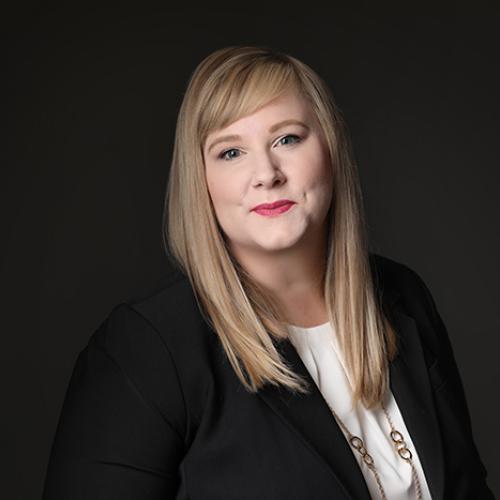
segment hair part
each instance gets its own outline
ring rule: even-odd
[[[267,383],[284,386],[293,391],[307,392],[309,388],[306,380],[293,372],[277,349],[279,343],[289,337],[285,321],[276,298],[243,269],[231,254],[215,214],[207,186],[203,150],[208,135],[253,112],[288,90],[293,90],[309,101],[320,124],[329,153],[334,182],[332,201],[328,216],[328,237],[327,258],[322,285],[328,317],[338,337],[348,370],[354,383],[353,402],[360,400],[369,408],[379,403],[388,387],[388,363],[396,354],[396,337],[377,297],[370,268],[367,234],[363,211],[362,194],[347,127],[327,85],[308,65],[291,56],[263,46],[231,46],[214,51],[202,60],[190,77],[178,115],[171,166],[168,180],[163,219],[163,242],[172,262],[188,276],[202,314],[209,325],[218,336],[236,374],[246,389],[254,393]]]

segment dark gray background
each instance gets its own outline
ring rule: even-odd
[[[161,242],[161,215],[177,113],[188,78],[198,63],[213,50],[226,45],[264,44],[286,51],[310,65],[329,83],[350,127],[363,187],[373,249],[415,269],[428,284],[449,331],[468,398],[477,445],[488,471],[490,488],[500,493],[498,450],[499,310],[499,177],[498,143],[499,121],[498,8],[492,3],[353,2],[331,3],[328,10],[317,10],[311,3],[198,8],[189,4],[182,8],[110,8],[72,3],[70,8],[51,3],[18,6],[2,15],[5,97],[7,124],[2,151],[2,216],[1,275],[2,291],[1,402],[1,443],[2,498],[30,500],[40,497],[49,451],[67,384],[78,352],[115,304],[151,286],[169,268]]]

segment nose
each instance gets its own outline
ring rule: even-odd
[[[271,152],[262,152],[256,159],[254,170],[254,178],[253,183],[254,187],[261,185],[271,187],[280,182],[284,182],[285,176],[280,165],[278,159],[274,158]]]

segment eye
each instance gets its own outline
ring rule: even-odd
[[[226,160],[232,160],[230,159],[235,158],[238,156],[226,156],[228,152],[229,153],[235,151],[240,151],[237,149],[233,148],[222,151],[218,156],[218,158]]]
[[[239,154],[238,155],[228,154],[232,152],[236,152],[240,153],[240,150],[235,148],[231,148],[221,152],[218,156],[218,159],[221,159],[226,161],[230,161],[233,159],[238,158]],[[282,141],[289,138],[293,138],[295,143],[301,142],[302,138],[294,134],[289,134],[279,139],[278,143],[280,144],[287,145],[289,144],[283,144],[283,142]]]
[[[290,137],[295,139],[295,142],[300,142],[301,140],[302,139],[298,136],[294,134],[289,134],[281,138],[278,142],[282,144],[284,144],[280,141],[283,141],[285,139],[290,138]]]

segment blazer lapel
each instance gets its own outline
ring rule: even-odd
[[[280,386],[267,384],[257,393],[303,441],[328,469],[337,480],[347,498],[358,500],[370,500],[370,494],[352,449],[342,430],[337,423],[322,395],[290,340],[277,343],[277,347],[290,367],[309,382],[311,390],[309,394],[294,393]],[[405,314],[396,304],[398,296],[397,291],[387,291],[384,298],[392,312],[393,325],[397,332],[399,341],[399,353],[390,364],[390,386],[406,425],[419,455],[433,499],[443,500],[443,457],[439,430],[422,348],[413,318]]]
[[[399,308],[395,307],[392,314],[393,324],[398,333],[399,345],[399,355],[389,364],[390,374],[390,386],[420,459],[432,497],[436,500],[442,500],[444,484],[444,466],[441,436],[434,403],[432,391],[421,344],[415,320],[406,314]]]
[[[291,342],[287,340],[280,343],[278,348],[294,372],[307,379],[311,388],[310,394],[294,394],[287,390],[277,386],[267,384],[257,393],[284,421],[304,442],[337,479],[347,498],[359,500],[371,500],[370,495],[359,466],[342,431],[338,425],[327,404]]]

